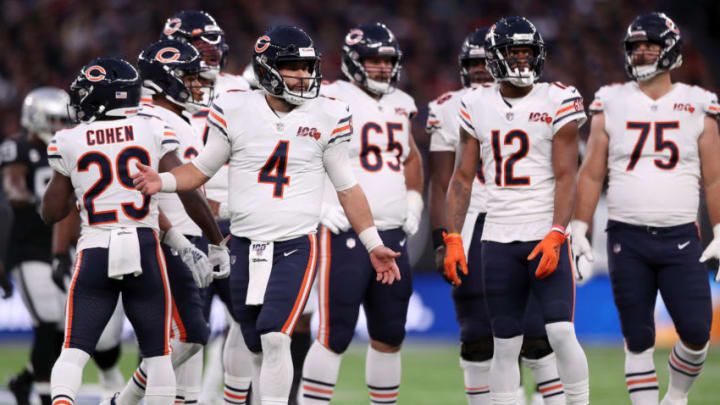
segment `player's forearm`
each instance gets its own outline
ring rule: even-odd
[[[422,158],[415,148],[411,150],[413,151],[404,163],[405,184],[407,189],[416,191],[422,195],[424,182],[423,176]]]
[[[345,190],[337,192],[338,199],[352,227],[358,234],[370,227],[374,226],[374,222],[368,201],[360,185],[356,184],[355,186]]]
[[[176,184],[176,191],[180,192],[196,190],[197,189],[208,181],[209,177],[204,174],[192,163],[188,163],[175,168],[170,171],[175,178]]]
[[[471,195],[472,185],[472,178],[468,178],[457,171],[453,175],[451,179],[446,201],[446,210],[447,214],[446,221],[449,233],[460,233],[464,223]]]
[[[80,220],[79,213],[75,210],[71,209],[68,215],[59,222],[54,225],[52,237],[52,254],[67,254],[71,245],[75,243],[79,235],[80,227]]]
[[[429,186],[430,222],[432,229],[443,228],[447,228],[445,212],[446,204],[446,198],[449,182],[452,175],[453,168],[454,152],[430,152],[428,161],[429,165],[430,179]]]
[[[711,184],[706,184],[705,187],[706,203],[708,211],[709,218],[712,225],[720,224],[720,181],[716,181]]]
[[[580,220],[591,225],[593,215],[600,197],[601,192],[604,179],[597,179],[587,174],[581,169],[578,177],[577,188],[577,202],[573,218]]]
[[[573,213],[577,196],[577,185],[573,174],[567,174],[557,178],[556,179],[554,202],[554,207],[553,224],[557,224],[567,228]]]
[[[218,227],[211,210],[205,198],[200,190],[196,189],[191,191],[181,191],[177,193],[186,211],[190,217],[201,229],[211,243],[218,244],[222,241],[222,235]]]

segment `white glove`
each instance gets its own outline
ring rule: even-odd
[[[720,224],[716,224],[713,228],[713,232],[714,236],[713,239],[703,252],[699,260],[701,263],[706,261],[710,259],[720,259]],[[720,267],[716,274],[715,281],[720,283]]]
[[[571,234],[570,238],[571,244],[571,249],[574,256],[576,273],[575,276],[577,284],[581,285],[588,281],[593,276],[593,265],[594,257],[590,243],[586,235],[588,228],[588,224],[583,221],[577,220],[570,221]]]
[[[421,194],[414,190],[407,190],[407,204],[408,210],[406,219],[403,225],[403,229],[408,236],[414,235],[418,230],[420,225],[421,217],[424,205],[423,199]]]
[[[213,271],[213,277],[216,279],[220,279],[227,278],[230,274],[231,269],[229,251],[226,246],[230,236],[227,236],[219,245],[209,244],[208,247],[208,255]]]
[[[342,206],[323,203],[321,207],[321,217],[320,222],[334,234],[338,234],[346,231],[350,229],[350,224],[343,210]]]
[[[182,260],[191,272],[196,285],[200,288],[204,288],[210,285],[213,279],[212,272],[212,266],[206,255],[179,232],[171,227],[165,234],[163,238],[163,242],[177,252]]]

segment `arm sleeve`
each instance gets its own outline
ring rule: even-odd
[[[56,134],[51,141],[47,148],[48,163],[53,170],[67,177],[71,177],[72,166],[63,152],[60,142],[60,137]]]
[[[342,191],[350,188],[357,184],[354,174],[350,165],[347,147],[349,139],[335,143],[333,146],[326,148],[323,154],[323,162],[327,173],[337,192]]]
[[[552,133],[554,134],[558,132],[563,126],[572,121],[577,121],[579,128],[587,121],[587,117],[585,113],[583,99],[579,92],[573,87],[571,86],[564,89],[560,95],[561,99],[553,119],[552,126]]]
[[[207,177],[211,177],[230,159],[230,142],[226,135],[215,125],[208,125],[208,136],[206,144],[204,148],[196,158],[192,162],[197,168],[201,172]]]

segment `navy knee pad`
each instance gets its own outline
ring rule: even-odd
[[[522,329],[520,321],[511,317],[503,316],[491,320],[492,328],[494,337],[501,338],[511,338],[522,334]]]
[[[540,359],[548,355],[553,352],[552,348],[547,337],[539,338],[529,338],[525,337],[521,350],[521,356],[531,360],[535,360]]]
[[[404,320],[401,322],[399,321],[388,324],[382,326],[378,325],[372,325],[369,321],[368,326],[369,334],[371,339],[384,343],[391,346],[399,346],[403,343],[406,332],[405,329]]]
[[[633,330],[625,331],[624,335],[626,344],[628,350],[635,353],[639,353],[653,347],[655,343],[655,334],[654,327],[647,325],[633,327]]]
[[[681,340],[689,344],[701,346],[706,344],[710,338],[710,334],[711,322],[700,319],[694,319],[685,319],[679,322],[676,322],[675,326],[678,334]]]
[[[328,344],[328,348],[335,353],[340,354],[344,353],[347,349],[352,340],[354,334],[354,330],[331,330],[329,335]]]
[[[102,370],[106,370],[111,368],[115,366],[118,362],[120,355],[121,350],[120,345],[116,346],[104,351],[95,351],[92,356],[94,360],[98,367]]]
[[[475,342],[462,342],[460,355],[463,360],[474,362],[479,362],[489,360],[493,357],[494,347],[494,342],[492,336]]]

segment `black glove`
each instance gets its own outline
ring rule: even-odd
[[[70,277],[72,273],[72,262],[69,254],[65,253],[61,254],[55,254],[53,258],[52,267],[52,279],[55,284],[58,288],[64,292],[66,291],[66,277]]]
[[[2,297],[3,299],[7,299],[11,297],[13,293],[13,286],[10,281],[10,277],[5,271],[4,265],[0,261],[0,288],[3,292]]]

